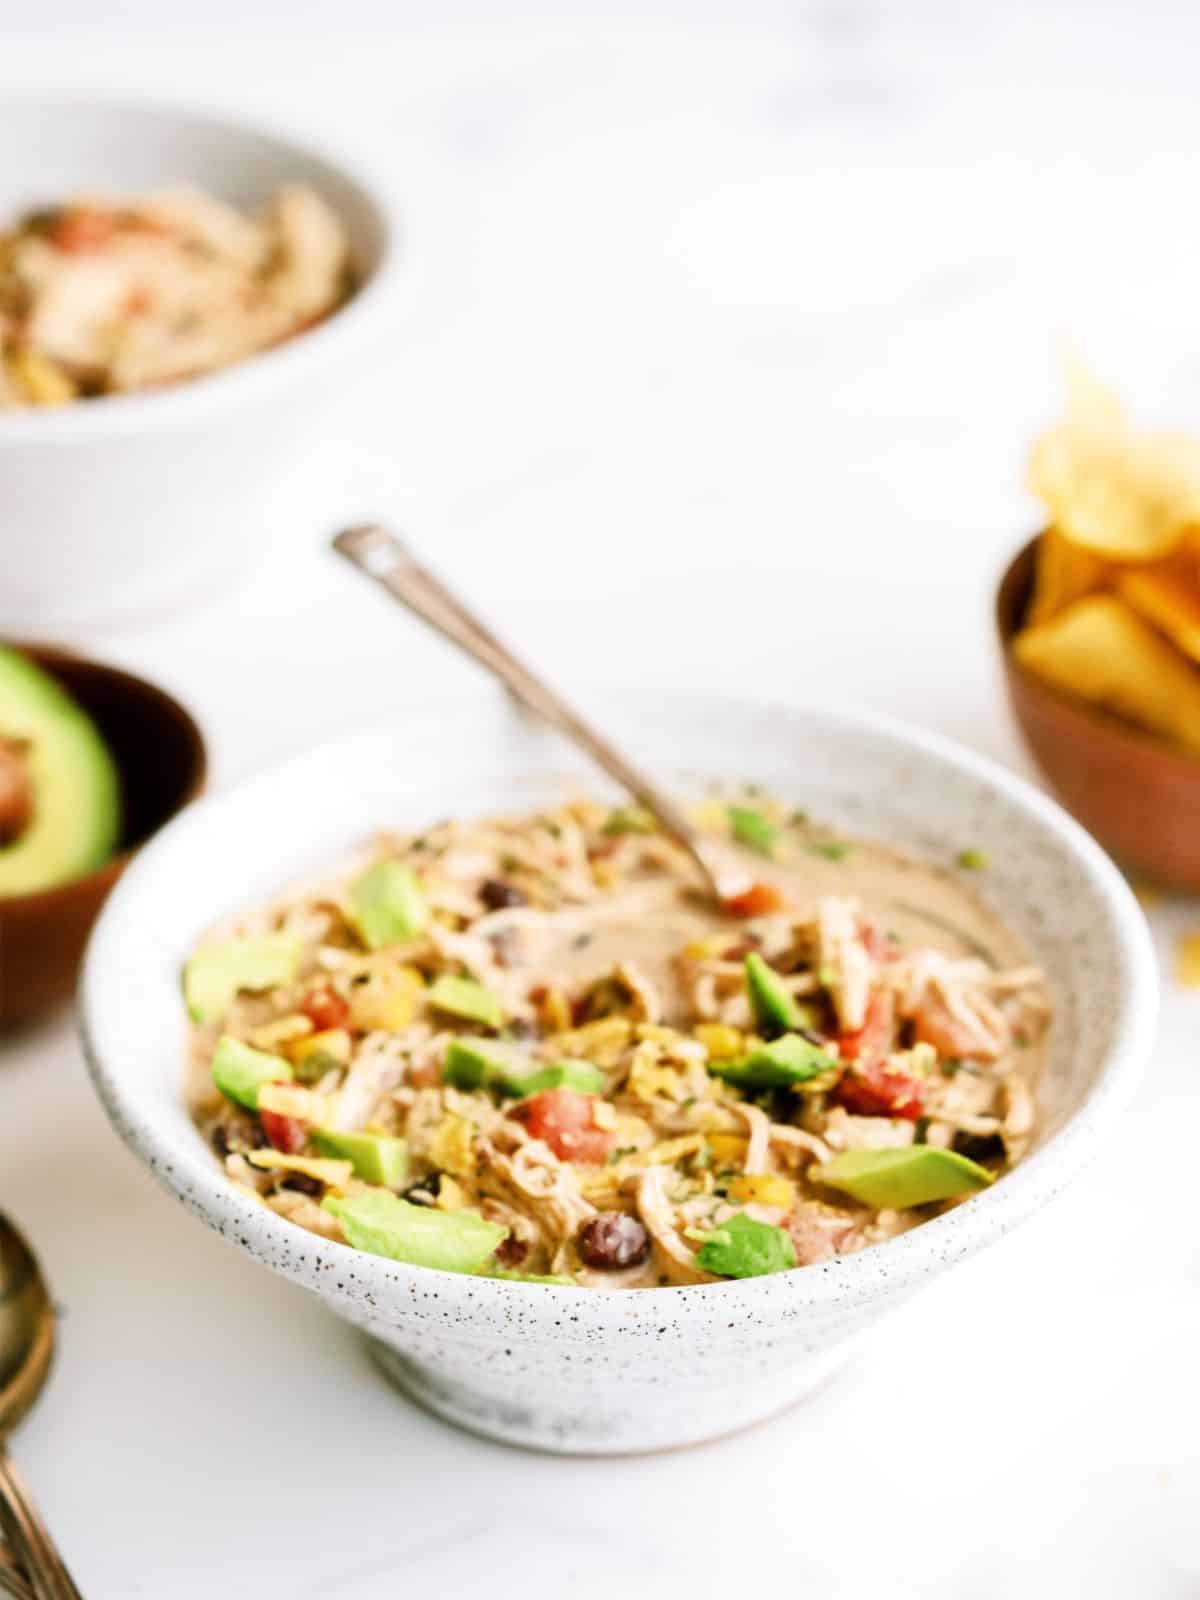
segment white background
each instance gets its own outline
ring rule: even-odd
[[[104,638],[96,647],[173,685],[204,718],[222,783],[283,751],[469,680],[469,672],[323,551],[329,532],[364,513],[388,515],[561,680],[688,684],[865,704],[911,717],[1021,766],[999,685],[987,607],[998,568],[1037,516],[1019,487],[1027,441],[1055,403],[1058,340],[1072,337],[1146,414],[1200,427],[1198,18],[1191,7],[893,4],[608,6],[605,17],[460,4],[119,5],[0,3],[0,85],[79,84],[241,107],[353,145],[403,188],[424,288],[402,336],[339,393],[294,526],[245,529],[255,562],[242,585],[203,610]],[[1196,1224],[1197,998],[1169,987],[1152,1072],[1125,1136],[1054,1209],[899,1312],[850,1369],[804,1407],[738,1439],[659,1459],[577,1463],[523,1455],[461,1436],[413,1411],[378,1380],[353,1337],[301,1292],[267,1276],[184,1215],[120,1149],[89,1094],[68,1016],[0,1044],[0,1200],[33,1234],[64,1306],[61,1363],[16,1448],[90,1600],[160,1597],[621,1596],[782,1593],[1061,1597],[1168,1600],[1200,1593],[1200,1249]],[[1162,951],[1200,912],[1179,903],[1153,912]]]

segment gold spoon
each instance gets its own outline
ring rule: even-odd
[[[693,828],[677,805],[606,740],[538,676],[520,662],[479,619],[390,532],[377,524],[351,528],[334,537],[334,548],[358,568],[377,580],[392,596],[495,675],[523,705],[571,739],[657,819],[664,832],[683,847],[699,871],[711,896],[719,905],[743,892],[751,881],[741,865],[721,860],[717,850]]]
[[[21,1234],[7,1219],[0,1215],[0,1520],[14,1553],[28,1576],[30,1593],[38,1600],[81,1600],[78,1592],[3,1443],[36,1401],[46,1379],[54,1350],[55,1318],[48,1288],[32,1253]],[[4,1581],[12,1576],[11,1565]]]

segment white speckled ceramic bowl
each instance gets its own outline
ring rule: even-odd
[[[1096,845],[1054,804],[1005,771],[933,737],[885,722],[825,712],[649,694],[602,698],[594,709],[634,755],[685,792],[712,778],[756,780],[841,828],[891,841],[936,862],[949,863],[961,849],[987,846],[993,858],[981,888],[1045,966],[1057,1005],[1039,1148],[993,1188],[898,1240],[838,1261],[734,1284],[609,1293],[484,1280],[395,1264],[304,1233],[231,1189],[189,1119],[182,1096],[185,1025],[178,971],[197,935],[222,913],[285,885],[384,822],[416,825],[447,814],[529,807],[597,783],[560,741],[492,699],[417,712],[400,727],[351,737],[190,808],[143,851],[111,898],[91,942],[82,989],[83,1026],[94,1081],[117,1130],[168,1188],[234,1245],[313,1292],[372,1337],[385,1369],[407,1393],[448,1419],[505,1441],[565,1452],[612,1453],[690,1444],[747,1425],[797,1400],[840,1361],[856,1336],[928,1280],[1005,1233],[1061,1189],[1120,1118],[1137,1085],[1154,1030],[1157,982],[1143,917],[1122,879]]]

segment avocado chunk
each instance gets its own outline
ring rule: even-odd
[[[911,1145],[877,1150],[853,1150],[840,1153],[826,1163],[809,1167],[808,1176],[812,1181],[844,1191],[862,1203],[877,1209],[904,1209],[976,1192],[990,1185],[995,1179],[986,1169],[954,1151],[930,1145]]]
[[[337,1218],[349,1243],[360,1250],[409,1264],[460,1273],[480,1273],[508,1232],[504,1226],[486,1221],[473,1211],[445,1212],[407,1202],[383,1189],[343,1198],[328,1197],[322,1207]]]
[[[313,1133],[314,1142],[322,1155],[349,1160],[353,1165],[355,1174],[366,1182],[391,1189],[403,1186],[407,1179],[407,1142],[403,1138],[360,1132],[320,1129]]]
[[[584,1094],[603,1095],[608,1084],[605,1074],[589,1062],[574,1060],[565,1060],[547,1066],[532,1073],[523,1080],[516,1092],[525,1097],[548,1090],[563,1088]]]
[[[813,1019],[811,1011],[799,1005],[789,992],[779,976],[757,952],[746,954],[744,965],[747,987],[753,1013],[758,1028],[764,1033],[771,1034],[800,1029],[809,1025]]]
[[[296,936],[279,932],[262,935],[238,937],[201,946],[187,963],[184,973],[184,994],[190,1017],[198,1023],[217,1021],[224,1016],[240,991],[262,991],[294,981],[300,964],[301,942]]]
[[[765,1223],[739,1212],[718,1226],[705,1242],[697,1255],[697,1263],[702,1269],[725,1277],[742,1278],[763,1275],[791,1268],[797,1264],[794,1241],[785,1229]]]
[[[730,804],[727,808],[727,815],[731,830],[735,839],[760,854],[769,857],[773,855],[778,838],[778,830],[757,808]]]
[[[522,1092],[519,1088],[506,1086],[522,1081],[530,1073],[531,1065],[528,1058],[500,1041],[464,1037],[452,1040],[448,1047],[442,1075],[444,1081],[464,1090],[472,1090],[487,1087],[514,1094]]]
[[[93,722],[55,680],[18,652],[0,646],[0,746],[4,759],[4,817],[0,818],[0,898],[38,892],[83,876],[108,860],[117,845],[120,822],[120,786],[116,766]]]
[[[709,1061],[707,1071],[737,1088],[747,1090],[766,1090],[791,1087],[809,1081],[835,1069],[838,1064],[835,1059],[796,1033],[786,1033],[774,1041],[757,1047],[744,1057],[726,1061]]]
[[[607,1080],[601,1071],[585,1061],[568,1060],[540,1067],[527,1056],[501,1041],[471,1038],[459,1038],[450,1041],[442,1074],[443,1080],[465,1090],[489,1088],[503,1095],[524,1097],[550,1089],[567,1088],[583,1093],[603,1094]]]
[[[473,1021],[497,1030],[504,1025],[504,1013],[500,1000],[487,988],[473,979],[443,974],[436,979],[427,992],[427,1001],[434,1008],[468,1021]]]
[[[257,1111],[259,1090],[267,1083],[293,1079],[293,1067],[285,1058],[256,1049],[228,1035],[224,1035],[219,1040],[212,1060],[211,1069],[214,1082],[224,1095],[252,1111]]]
[[[385,859],[371,867],[350,885],[349,894],[352,918],[369,949],[379,949],[411,939],[421,932],[428,922],[429,908],[415,872],[407,864]]]

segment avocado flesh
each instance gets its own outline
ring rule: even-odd
[[[347,1240],[355,1248],[404,1263],[459,1273],[481,1272],[509,1231],[501,1225],[485,1221],[478,1213],[467,1211],[444,1212],[406,1202],[388,1191],[381,1189],[343,1198],[327,1197],[322,1208],[338,1219]]]
[[[0,646],[0,737],[26,747],[22,757],[33,789],[32,819],[12,842],[0,848],[0,898],[39,892],[85,875],[110,858],[117,844],[120,824],[120,790],[116,766],[93,722],[56,682],[18,652]]]
[[[812,1080],[837,1067],[836,1060],[797,1034],[787,1033],[767,1044],[758,1045],[745,1057],[727,1061],[710,1061],[706,1070],[737,1088],[745,1090],[764,1090],[789,1087]]]
[[[407,1178],[407,1143],[403,1138],[359,1132],[346,1132],[329,1129],[319,1129],[312,1135],[321,1155],[351,1160],[356,1175],[366,1182],[392,1189],[402,1186]]]
[[[198,1023],[220,1020],[240,991],[264,991],[293,981],[299,968],[302,947],[299,939],[291,934],[274,933],[265,935],[240,937],[201,946],[185,966],[184,993],[190,1016]]]
[[[874,1150],[856,1150],[841,1152],[822,1165],[809,1167],[810,1180],[845,1191],[861,1203],[875,1207],[901,1210],[979,1191],[994,1182],[993,1174],[957,1152],[929,1145],[914,1145]]]
[[[758,953],[752,952],[745,957],[744,968],[747,987],[753,1013],[758,1027],[769,1034],[797,1029],[805,1025],[806,1017],[776,973]]]
[[[369,949],[380,949],[412,939],[425,927],[429,915],[428,906],[416,874],[406,865],[390,859],[376,863],[353,882],[349,890],[352,917]]]
[[[292,1081],[294,1076],[292,1066],[286,1059],[254,1048],[226,1034],[218,1042],[211,1064],[212,1078],[223,1094],[252,1111],[257,1111],[259,1090],[268,1082]]]
[[[570,1060],[539,1067],[527,1057],[498,1041],[470,1038],[451,1040],[443,1070],[443,1080],[467,1091],[487,1087],[506,1096],[525,1097],[550,1089],[565,1088],[584,1093],[604,1094],[607,1084],[605,1075],[586,1061]]]

